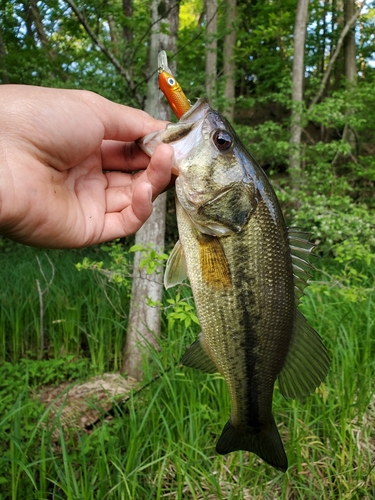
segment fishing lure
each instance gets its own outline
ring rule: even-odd
[[[158,71],[159,75],[158,79],[159,89],[163,92],[176,116],[179,120],[184,113],[190,109],[191,104],[176,79],[171,73],[168,64],[166,52],[164,50],[158,53]]]

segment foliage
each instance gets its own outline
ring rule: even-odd
[[[124,68],[131,66],[130,74],[132,79],[131,84],[125,81],[108,58],[93,41],[79,22],[75,14],[66,2],[35,2],[36,13],[30,9],[29,3],[2,0],[3,8],[0,8],[0,30],[6,50],[6,57],[3,63],[3,78],[12,83],[23,83],[56,87],[79,88],[95,91],[113,100],[137,106],[143,105],[135,97],[135,88],[141,95],[146,93],[147,78],[144,73],[147,56],[147,44],[143,43],[147,37],[150,21],[150,1],[134,2],[134,9],[132,18],[125,18],[120,2],[77,1],[76,5],[85,18],[88,25],[102,44],[106,45],[108,49]],[[126,27],[132,34],[131,46],[123,37],[122,30]],[[39,17],[40,25],[36,22]]]
[[[192,297],[188,298],[181,298],[179,291],[174,298],[168,298],[166,302],[170,305],[165,308],[168,324],[168,329],[172,331],[177,321],[184,324],[185,328],[189,328],[192,322],[199,325],[199,321],[196,315],[195,308],[192,304]]]
[[[168,259],[168,255],[163,252],[159,253],[151,245],[146,246],[140,245],[134,245],[130,248],[129,252],[140,252],[143,256],[140,262],[140,269],[146,268],[146,273],[149,275],[154,273],[159,274],[158,270],[163,263]]]
[[[0,364],[0,414],[3,415],[10,410],[18,396],[27,388],[36,388],[45,385],[58,385],[66,381],[79,379],[87,375],[90,371],[88,358],[75,358],[71,355],[54,359],[41,361],[22,358],[18,364],[14,364],[7,362]]]
[[[103,260],[91,260],[85,256],[82,261],[75,264],[75,266],[78,271],[87,270],[98,271],[108,278],[111,282],[124,287],[130,292],[129,278],[131,277],[131,263],[127,251],[125,251],[124,246],[118,239],[106,245],[100,245],[100,251],[108,254],[108,258],[106,260],[106,266]]]

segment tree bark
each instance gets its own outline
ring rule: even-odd
[[[128,19],[132,18],[133,14],[133,7],[132,0],[122,0],[122,4],[124,16]],[[131,44],[133,40],[133,33],[131,29],[127,23],[123,25],[123,35],[124,39],[127,44]]]
[[[151,275],[147,275],[144,269],[140,269],[139,264],[143,255],[136,251],[134,261],[132,291],[132,297],[130,306],[129,321],[122,370],[137,380],[141,380],[143,376],[143,361],[149,347],[157,349],[160,332],[160,308],[147,305],[149,297],[154,303],[162,300],[163,280],[163,270],[161,266],[157,272]],[[151,35],[150,48],[150,78],[145,110],[150,114],[165,120],[171,119],[171,112],[168,104],[159,90],[157,82],[157,55],[161,49],[174,53],[176,49],[176,41],[178,22],[178,4],[173,0],[164,1],[154,0],[152,4],[152,21],[154,25]],[[150,218],[136,234],[136,243],[145,246],[151,245],[160,253],[164,248],[166,201],[166,193],[154,200],[154,209]],[[169,25],[169,35],[161,34],[161,23]],[[171,71],[175,73],[175,67],[170,60]],[[163,4],[164,10],[159,6]]]
[[[236,33],[234,24],[236,19],[236,9],[237,7],[236,0],[227,0],[226,23],[226,33],[224,41],[224,61],[223,74],[225,83],[224,96],[228,104],[223,113],[229,121],[233,121],[234,117],[235,86],[235,65],[234,52],[236,41]]]
[[[350,27],[344,41],[345,76],[349,84],[355,86],[357,82],[357,71],[356,56],[355,33],[355,20],[353,24],[352,19],[356,20],[357,16],[356,9],[355,0],[345,0],[344,6],[345,12],[345,24],[349,24]]]
[[[345,75],[348,89],[353,89],[357,83],[357,66],[356,55],[355,32],[355,22],[350,27],[344,41],[344,49]],[[355,133],[347,124],[344,129],[343,136],[344,140],[350,145],[352,154],[355,154],[357,146]],[[356,9],[355,0],[345,0],[344,4],[345,22],[347,25],[351,20],[356,14]],[[350,115],[354,110],[349,109],[347,114]]]
[[[206,58],[205,62],[206,78],[206,93],[210,101],[216,97],[217,64],[217,20],[218,0],[206,0],[206,13],[207,17],[206,38]]]
[[[292,88],[292,102],[291,125],[290,146],[289,167],[289,171],[292,178],[293,185],[296,186],[296,182],[301,172],[301,158],[300,147],[301,143],[303,94],[304,78],[304,57],[305,47],[306,29],[308,18],[308,14],[309,0],[299,0],[297,10],[294,32],[294,50],[293,65]]]
[[[344,6],[345,12],[345,23],[350,25],[350,28],[345,38],[344,43],[345,72],[346,78],[349,84],[355,86],[357,82],[357,72],[356,55],[355,32],[355,22],[353,23],[351,22],[352,18],[357,19],[357,15],[356,10],[355,0],[345,0]]]
[[[327,8],[328,0],[324,0],[323,9],[323,18],[322,27],[323,33],[321,37],[321,48],[320,46],[321,54],[321,59],[320,70],[322,74],[324,73],[325,65],[326,40],[327,32]],[[319,37],[319,32],[318,30],[317,37],[318,39]],[[318,28],[320,31],[320,24],[318,24]]]

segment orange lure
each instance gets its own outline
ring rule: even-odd
[[[158,69],[159,75],[158,79],[159,89],[163,92],[175,114],[178,119],[191,107],[190,101],[187,98],[178,82],[172,75],[168,66],[166,51],[161,51],[158,55]]]

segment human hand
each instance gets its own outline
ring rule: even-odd
[[[126,236],[137,231],[152,213],[152,200],[166,188],[170,181],[173,150],[169,145],[159,145],[151,159],[133,142],[146,134],[163,128],[165,123],[155,119],[142,111],[111,102],[91,92],[16,85],[1,85],[0,93],[0,234],[28,245],[52,248],[77,248]]]

